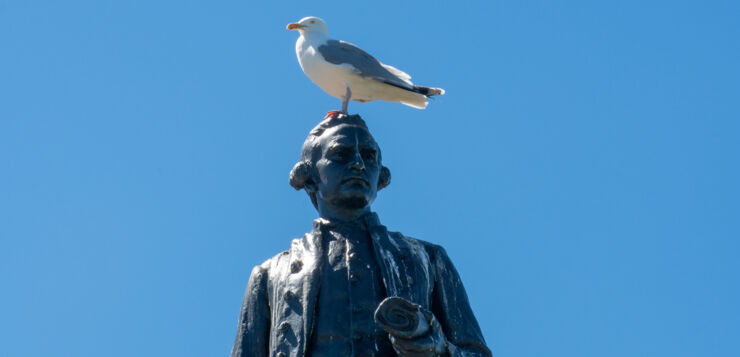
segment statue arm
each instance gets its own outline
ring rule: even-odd
[[[491,351],[486,345],[478,324],[470,306],[464,287],[457,271],[443,248],[435,245],[432,256],[435,279],[431,309],[433,314],[439,323],[447,341],[447,354],[452,357],[485,356],[491,357]]]
[[[268,351],[270,324],[270,310],[267,293],[267,283],[268,277],[267,270],[261,266],[257,266],[252,271],[247,287],[240,314],[237,334],[234,346],[232,350],[231,357],[268,357]]]

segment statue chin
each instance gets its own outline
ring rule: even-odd
[[[333,200],[332,201],[332,206],[348,210],[358,210],[366,208],[370,203],[365,196],[350,196],[348,197],[339,197]]]

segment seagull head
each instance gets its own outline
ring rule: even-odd
[[[289,30],[297,30],[303,35],[307,33],[319,33],[328,36],[328,29],[326,24],[321,18],[310,16],[311,17],[306,17],[297,22],[288,24],[286,28]]]

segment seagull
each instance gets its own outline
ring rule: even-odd
[[[429,96],[445,94],[444,89],[414,85],[410,80],[412,78],[404,72],[383,63],[353,44],[328,38],[328,29],[326,23],[319,17],[306,17],[297,22],[288,24],[286,29],[299,31],[300,35],[296,43],[296,52],[300,66],[304,72],[313,82],[330,95],[342,99],[342,113],[347,114],[348,101],[366,102],[377,100],[401,103],[419,109],[426,109]]]

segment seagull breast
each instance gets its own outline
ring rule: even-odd
[[[303,71],[309,78],[313,82],[323,90],[332,96],[342,98],[346,93],[347,86],[352,87],[353,82],[352,77],[356,76],[348,66],[334,64],[327,62],[318,50],[319,46],[325,45],[328,39],[320,34],[308,34],[299,37],[296,43],[296,52],[299,63]]]

